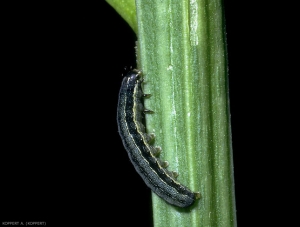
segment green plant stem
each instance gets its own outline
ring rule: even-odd
[[[145,101],[146,108],[156,112],[146,117],[147,132],[156,134],[155,144],[162,147],[161,159],[169,161],[170,165],[169,169],[179,173],[178,181],[195,191],[199,191],[203,197],[193,206],[185,209],[180,209],[168,204],[153,194],[153,207],[154,225],[158,227],[166,226],[195,227],[223,226],[227,227],[236,226],[234,187],[228,90],[226,50],[225,29],[221,0],[184,0],[178,1],[162,0],[136,0],[136,4],[138,27],[138,66],[143,72],[145,80],[144,87],[145,93],[149,93],[153,96]]]

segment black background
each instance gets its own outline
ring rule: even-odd
[[[6,14],[2,29],[5,40],[2,44],[4,48],[2,98],[3,125],[1,179],[2,190],[1,195],[1,221],[46,221],[47,225],[68,224],[75,223],[99,225],[104,221],[110,223],[105,226],[125,226],[152,226],[150,199],[150,191],[136,173],[129,161],[117,131],[116,116],[117,97],[122,78],[121,75],[125,66],[135,66],[135,56],[134,49],[136,37],[132,30],[106,2],[100,1],[96,3],[44,4],[39,5],[26,3],[3,7]],[[239,226],[263,226],[274,221],[274,217],[280,209],[275,209],[282,198],[278,188],[283,177],[281,171],[275,167],[274,158],[280,159],[279,153],[283,148],[275,132],[281,123],[274,121],[275,109],[284,104],[280,95],[278,84],[273,83],[280,70],[270,71],[278,62],[277,54],[269,35],[275,33],[276,18],[270,19],[263,17],[266,8],[258,8],[253,5],[239,4],[224,0],[228,45],[230,100],[234,162],[237,217]]]

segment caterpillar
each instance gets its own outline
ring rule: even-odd
[[[124,146],[135,169],[142,178],[148,187],[161,198],[165,200],[168,203],[180,207],[187,207],[192,205],[196,199],[200,198],[200,193],[196,192],[193,192],[185,186],[176,181],[177,173],[167,170],[168,162],[162,161],[157,157],[162,149],[149,144],[153,139],[153,134],[147,134],[143,123],[144,113],[152,113],[152,111],[144,109],[143,98],[151,96],[148,94],[144,94],[141,85],[143,81],[141,77],[141,71],[134,69],[127,72],[123,79],[119,94],[119,98],[117,110],[117,116],[118,130]]]

